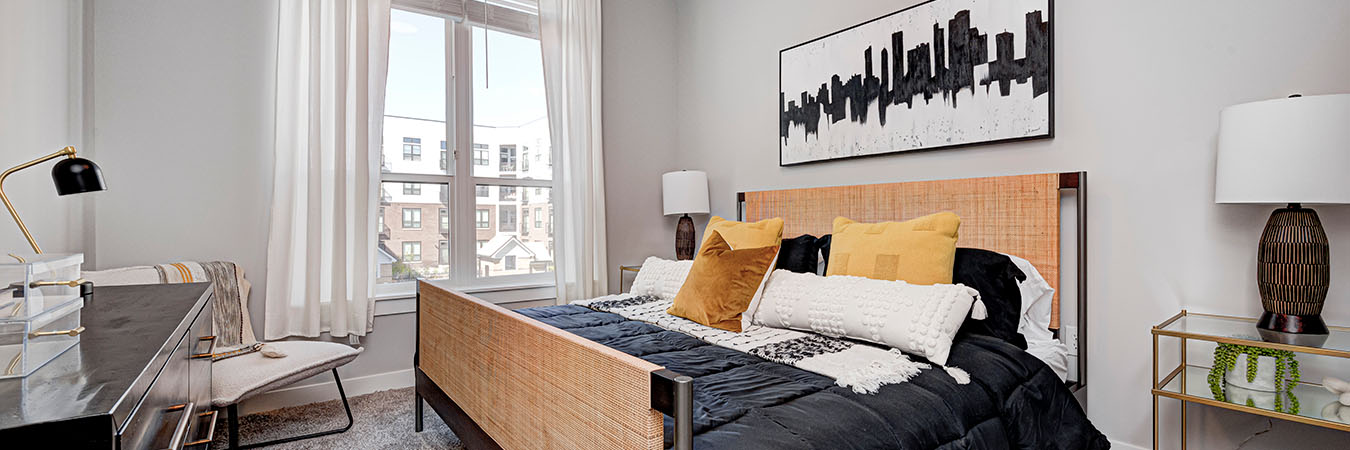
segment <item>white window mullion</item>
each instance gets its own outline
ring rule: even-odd
[[[447,29],[447,109],[447,116],[454,119],[446,121],[454,137],[455,149],[455,205],[452,215],[452,254],[451,277],[457,284],[464,285],[472,284],[475,280],[477,264],[476,199],[472,168],[472,83],[472,38],[470,25],[463,22],[451,22]]]

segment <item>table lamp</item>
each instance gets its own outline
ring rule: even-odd
[[[1350,183],[1346,172],[1350,167],[1350,94],[1299,96],[1234,105],[1224,109],[1221,114],[1216,170],[1215,199],[1217,203],[1285,204],[1270,215],[1259,242],[1257,256],[1257,282],[1264,312],[1258,322],[1258,330],[1265,341],[1297,345],[1321,346],[1328,338],[1328,328],[1320,316],[1330,283],[1328,240],[1316,212],[1304,204],[1350,204]]]
[[[677,225],[675,237],[676,257],[679,261],[693,259],[697,247],[694,226],[689,214],[709,214],[709,199],[706,172],[684,170],[662,174],[664,215],[683,214]]]
[[[36,254],[42,254],[41,249],[4,192],[3,185],[6,178],[13,173],[62,156],[67,157],[54,165],[51,173],[58,194],[63,196],[73,194],[105,190],[104,181],[99,167],[91,161],[77,156],[75,147],[68,146],[56,152],[19,165],[0,173],[0,199]]]

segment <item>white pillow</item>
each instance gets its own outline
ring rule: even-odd
[[[822,276],[776,270],[766,284],[759,307],[754,313],[754,322],[765,326],[810,331],[832,337],[846,337],[885,345],[924,357],[940,365],[946,364],[954,337],[967,315],[983,320],[985,311],[977,290],[961,285],[912,285],[902,281],[888,281],[849,276]]]
[[[636,295],[650,295],[669,300],[673,300],[684,283],[692,266],[693,260],[673,261],[655,257],[649,257],[643,263],[630,288],[630,293]]]
[[[1024,274],[1027,278],[1019,283],[1019,290],[1021,294],[1021,307],[1018,330],[1028,341],[1036,340],[1041,341],[1055,340],[1049,328],[1053,303],[1054,290],[1033,265],[1027,260],[1017,256],[1006,254]]]

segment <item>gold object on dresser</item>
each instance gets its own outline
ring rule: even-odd
[[[1239,401],[1232,396],[1218,397],[1208,379],[1211,368],[1202,364],[1213,364],[1210,360],[1188,362],[1187,343],[1191,340],[1266,348],[1297,353],[1350,360],[1350,328],[1328,327],[1328,339],[1322,347],[1304,346],[1265,341],[1260,336],[1257,319],[1189,312],[1183,311],[1152,328],[1153,348],[1151,393],[1153,398],[1153,448],[1159,448],[1159,398],[1164,397],[1181,400],[1181,449],[1187,446],[1187,415],[1185,403],[1193,403],[1350,432],[1350,422],[1343,419],[1335,412],[1329,415],[1325,411],[1340,402],[1337,397],[1316,383],[1299,382],[1286,392],[1269,393],[1270,396],[1283,395],[1292,400],[1274,404],[1292,406],[1284,407]],[[1160,364],[1159,337],[1178,338],[1178,365],[1159,378]],[[1238,391],[1242,388],[1224,383],[1219,389]]]

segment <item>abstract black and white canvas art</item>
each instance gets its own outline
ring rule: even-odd
[[[1053,136],[1053,89],[1052,0],[934,0],[780,51],[780,166],[924,149]]]

